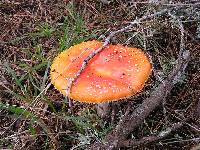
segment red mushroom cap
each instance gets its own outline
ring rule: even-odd
[[[71,98],[82,102],[95,103],[105,102],[110,101],[115,101],[127,97],[131,96],[140,91],[143,87],[151,72],[151,65],[147,57],[142,50],[137,48],[125,47],[121,45],[110,45],[89,61],[86,67],[81,74],[74,83],[71,89],[69,96]],[[102,46],[102,43],[98,41],[88,41],[71,47],[60,54],[55,58],[51,67],[51,80],[55,87],[64,95],[66,95],[65,89],[66,89],[69,83],[69,79],[74,77],[80,68],[84,59],[98,48]]]

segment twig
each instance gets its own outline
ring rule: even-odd
[[[100,48],[97,49],[83,60],[81,67],[77,73],[75,74],[73,78],[69,78],[68,81],[68,86],[66,88],[65,93],[66,91],[66,96],[68,96],[70,94],[71,90],[73,84],[81,74],[86,67],[89,61],[95,56],[99,53],[105,48],[107,47],[110,42],[110,39],[116,35],[116,34],[124,32],[130,29],[139,23],[139,22],[144,21],[151,18],[158,16],[165,13],[169,11],[169,9],[164,9],[159,12],[145,16],[142,17],[142,18],[134,20],[133,22],[129,22],[131,23],[127,26],[123,28],[116,31],[110,33],[109,35],[105,40],[103,44]],[[172,9],[171,7],[170,11]]]
[[[157,141],[162,139],[169,135],[171,132],[175,131],[181,127],[182,127],[183,123],[181,122],[176,123],[174,124],[162,131],[157,135],[155,135],[144,137],[143,138],[138,140],[139,139],[126,140],[121,142],[120,145],[123,147],[129,147],[142,145]]]
[[[130,25],[123,28],[119,30],[112,32],[105,40],[105,41],[101,47],[97,49],[92,53],[84,59],[80,69],[79,70],[74,76],[73,78],[68,79],[68,85],[66,89],[66,96],[68,96],[70,92],[72,86],[75,81],[81,74],[86,67],[89,61],[95,56],[103,50],[109,43],[111,38],[118,33],[126,31],[126,30],[131,28],[133,26],[131,23]]]

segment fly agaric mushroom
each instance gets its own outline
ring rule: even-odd
[[[99,103],[112,101],[116,101],[124,98],[129,97],[140,91],[143,87],[150,74],[151,70],[151,65],[147,57],[142,50],[137,48],[125,47],[121,45],[109,45],[95,56],[88,62],[86,67],[77,79],[76,79],[71,88],[70,93],[68,96],[74,100],[77,100],[81,102],[92,103]],[[51,67],[51,80],[54,86],[64,95],[66,95],[66,89],[69,83],[69,79],[73,78],[75,74],[79,71],[83,61],[92,53],[97,49],[102,46],[101,42],[93,40],[94,41],[83,42],[77,45],[71,47],[67,50],[64,51],[55,58]]]

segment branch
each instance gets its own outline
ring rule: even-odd
[[[68,79],[68,86],[66,88],[66,96],[68,96],[70,94],[72,86],[73,86],[73,84],[81,74],[86,67],[89,61],[95,56],[99,53],[105,48],[107,47],[110,42],[110,39],[116,35],[116,34],[124,32],[130,29],[136,25],[142,22],[143,21],[147,20],[165,13],[170,10],[168,9],[164,9],[159,12],[145,16],[141,17],[143,18],[137,19],[132,22],[127,26],[123,28],[116,31],[110,33],[109,35],[105,40],[103,44],[100,48],[97,49],[83,60],[81,67],[77,73],[75,74],[73,78]],[[171,10],[174,8],[169,9]]]
[[[138,139],[125,140],[125,141],[120,142],[120,146],[123,147],[130,147],[142,145],[157,141],[162,139],[169,135],[171,132],[175,131],[181,127],[182,127],[183,123],[184,122],[179,122],[174,124],[170,127],[166,128],[166,130],[162,131],[157,135],[155,135],[144,137],[143,138],[138,140]]]
[[[90,149],[102,149],[111,150],[122,146],[124,145],[120,142],[122,141],[126,141],[127,136],[137,127],[142,123],[143,123],[143,121],[155,108],[159,106],[161,102],[170,92],[174,85],[180,77],[184,72],[189,60],[190,56],[189,50],[185,50],[184,41],[184,32],[182,24],[181,25],[179,21],[179,26],[181,34],[180,51],[178,56],[177,63],[174,67],[172,71],[164,81],[159,85],[158,86],[156,90],[152,92],[150,97],[144,100],[143,103],[130,114],[127,113],[125,116],[123,116],[119,123],[113,131],[105,137],[105,143],[97,143],[97,142],[92,145],[91,145]]]
[[[180,73],[184,72],[186,66],[189,60],[189,51],[185,51],[178,59],[181,59],[181,62],[174,67],[173,71],[169,74],[168,78],[163,81],[158,87],[155,91],[153,91],[150,97],[144,100],[144,102],[130,114],[128,114],[122,118],[118,125],[116,127],[111,133],[106,136],[105,140],[105,144],[101,143],[95,143],[89,148],[91,149],[95,149],[99,148],[102,149],[111,150],[122,146],[120,142],[125,140],[130,133],[143,122],[143,121],[155,108],[159,106],[161,102],[167,95],[171,90],[174,84],[174,80],[176,80],[177,76],[180,76]]]

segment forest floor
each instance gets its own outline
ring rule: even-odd
[[[103,141],[107,134],[114,129],[120,119],[129,107],[133,110],[141,104],[151,93],[168,75],[176,63],[180,48],[181,34],[178,19],[184,27],[184,41],[185,49],[189,50],[191,56],[187,67],[170,92],[163,100],[159,107],[156,107],[131,134],[130,132],[129,139],[140,139],[154,135],[157,135],[175,123],[182,121],[183,125],[174,131],[170,132],[166,137],[140,144],[124,146],[124,149],[192,149],[198,149],[200,141],[200,70],[200,3],[197,1],[176,1],[172,4],[164,1],[159,2],[151,1],[147,2],[143,1],[135,3],[127,0],[110,0],[109,4],[103,1],[83,0],[72,1],[64,0],[37,0],[33,1],[27,0],[16,1],[8,0],[4,0],[0,2],[0,149],[80,149],[84,149],[96,141]],[[114,44],[118,43],[127,46],[142,48],[149,56],[152,62],[153,70],[150,78],[141,92],[130,98],[120,102],[113,102],[113,105],[117,106],[118,110],[113,121],[112,117],[100,118],[97,114],[95,105],[91,104],[85,104],[78,102],[74,102],[73,111],[69,107],[68,101],[50,84],[49,73],[50,67],[53,60],[60,52],[74,45],[84,41],[96,39],[102,41],[108,36],[110,32],[115,31],[124,27],[137,18],[167,9],[175,8],[171,17],[166,14],[162,14],[144,22],[139,23],[129,31],[117,34],[109,41]]]

